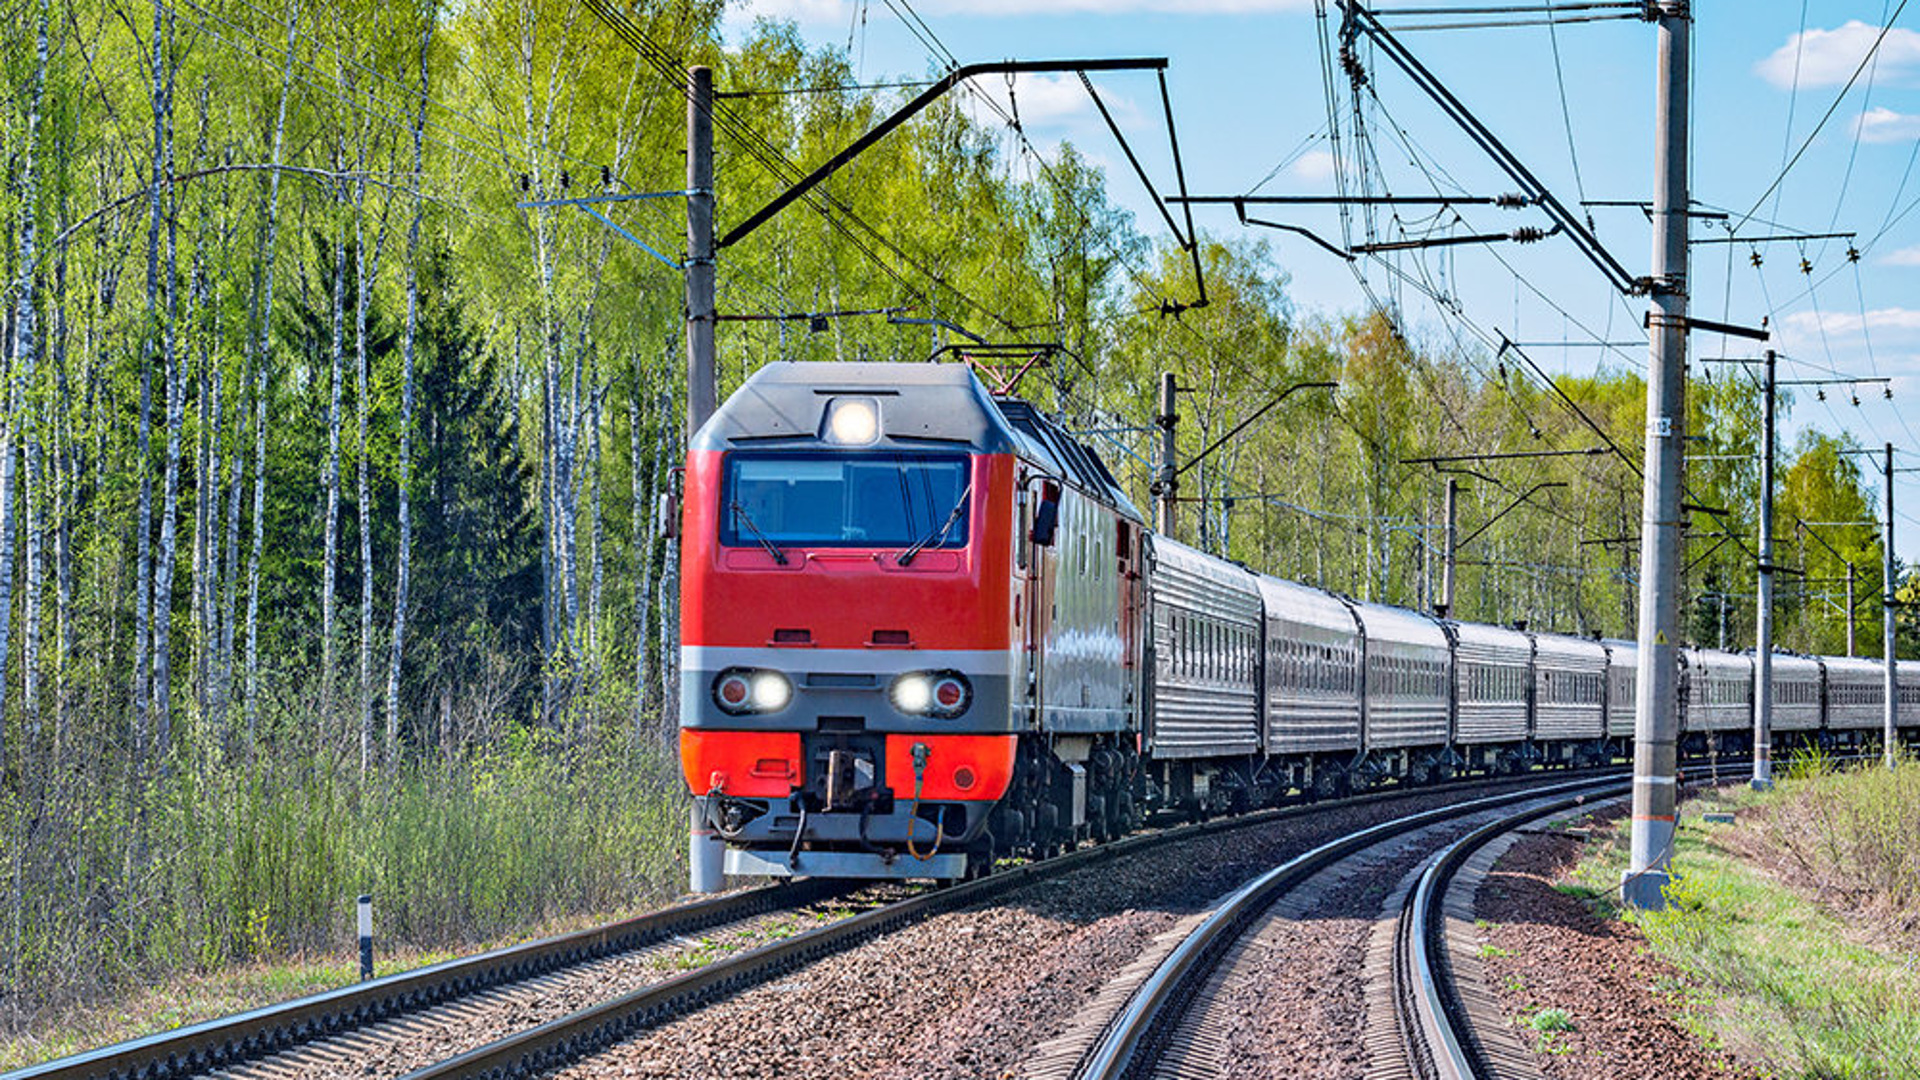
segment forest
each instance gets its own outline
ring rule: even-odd
[[[913,88],[857,86],[845,51],[807,47],[791,27],[764,22],[734,48],[720,44],[721,0],[547,0],[521,5],[285,0],[7,0],[0,39],[4,378],[0,415],[0,1023],[18,1029],[55,1008],[156,976],[344,948],[356,893],[375,894],[384,939],[426,948],[483,940],[561,914],[618,910],[673,894],[683,883],[684,797],[674,757],[674,552],[656,511],[683,444],[682,200],[669,197],[604,204],[622,232],[558,199],[684,189],[687,64],[715,68],[718,212],[722,231],[890,113]],[[1337,381],[1337,390],[1295,393],[1182,475],[1180,537],[1263,570],[1369,599],[1425,608],[1437,599],[1443,490],[1460,481],[1459,617],[1626,637],[1635,625],[1645,385],[1631,365],[1552,377],[1521,349],[1487,348],[1383,304],[1348,312],[1297,310],[1273,252],[1239,234],[1204,235],[1193,253],[1155,237],[1115,202],[1110,178],[1071,145],[1041,148],[964,94],[951,95],[719,259],[721,394],[773,359],[924,361],[957,341],[936,319],[996,341],[1058,345],[1020,389],[1096,447],[1148,508],[1161,373],[1181,380],[1179,448],[1187,461],[1298,382]],[[1865,655],[1878,655],[1880,598],[1876,482],[1847,438],[1808,431],[1778,453],[1779,644],[1844,653],[1852,619]],[[1695,365],[1689,399],[1687,627],[1694,640],[1740,649],[1752,643],[1761,392],[1739,367]],[[1434,468],[1412,459],[1567,451]],[[1849,616],[1847,565],[1860,572]]]

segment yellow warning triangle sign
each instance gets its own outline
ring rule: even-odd
[[[1668,642],[1664,631],[1656,631],[1655,644],[1665,646]]]

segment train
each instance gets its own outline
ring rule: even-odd
[[[681,547],[680,760],[700,831],[724,843],[727,875],[957,879],[990,871],[996,859],[1115,839],[1164,811],[1196,818],[1389,785],[1601,765],[1632,755],[1636,644],[1440,618],[1261,574],[1154,532],[1097,453],[1023,399],[991,393],[966,364],[779,361],[753,372],[690,440],[676,513]],[[1774,745],[1852,746],[1879,739],[1885,668],[1879,661],[1776,654],[1772,676]],[[1752,655],[1683,647],[1678,653],[1683,756],[1750,749],[1755,681]],[[1904,740],[1920,737],[1920,668],[1898,672],[1898,723]]]

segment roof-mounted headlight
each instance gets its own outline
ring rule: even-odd
[[[829,400],[824,419],[822,436],[828,442],[842,446],[864,446],[873,444],[878,440],[880,432],[877,399],[861,397],[837,397]]]

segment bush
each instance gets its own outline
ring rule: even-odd
[[[52,783],[33,794],[0,793],[0,861],[8,875],[9,924],[0,930],[7,1020],[17,1027],[45,1006],[79,1000],[141,980],[246,961],[316,953],[350,954],[355,895],[372,892],[381,948],[454,946],[507,934],[555,916],[620,910],[674,895],[684,875],[684,809],[676,765],[668,747],[613,737],[571,748],[550,735],[521,731],[477,757],[421,760],[362,776],[326,754],[274,767],[180,764],[144,783]]]

